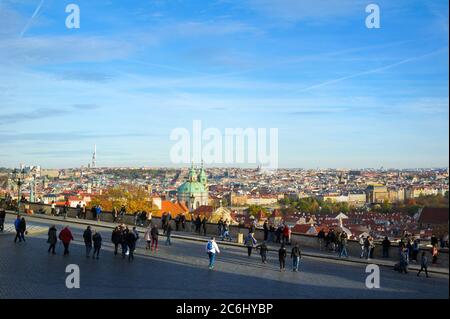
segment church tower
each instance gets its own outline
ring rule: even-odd
[[[207,177],[206,173],[204,169],[203,163],[202,161],[201,169],[199,175],[198,181],[207,189]]]

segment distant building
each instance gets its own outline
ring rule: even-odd
[[[374,185],[369,185],[366,190],[366,201],[371,204],[382,203],[386,201],[389,201],[389,196],[387,187],[383,185],[379,184],[372,184]]]

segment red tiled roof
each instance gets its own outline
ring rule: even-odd
[[[428,224],[448,224],[449,220],[449,209],[447,208],[425,207],[424,207],[420,214],[419,220],[418,221],[419,223]]]

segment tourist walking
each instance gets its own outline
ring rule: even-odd
[[[91,257],[98,259],[99,259],[99,256],[102,244],[102,238],[100,233],[95,230],[94,229],[92,238],[93,242],[94,249],[93,256]]]
[[[129,252],[128,258],[129,262],[133,261],[134,259],[134,252],[136,248],[136,243],[138,239],[137,235],[136,237],[135,227],[134,226],[133,231],[128,232],[126,237],[126,241],[128,248],[128,254]]]
[[[269,251],[265,241],[263,241],[261,245],[256,246],[256,249],[259,250],[262,262],[263,264],[267,263],[267,255],[268,251]]]
[[[216,242],[214,237],[212,237],[208,242],[206,246],[206,251],[208,255],[209,259],[209,269],[211,270],[214,268],[215,264],[216,254],[220,254],[220,250]]]
[[[247,248],[248,252],[248,257],[250,257],[252,253],[253,248],[255,247],[257,242],[255,238],[254,239],[254,234],[250,232],[246,238],[244,244]]]
[[[301,251],[298,243],[296,243],[292,249],[291,253],[291,257],[293,261],[293,272],[297,272],[299,268],[299,265],[301,257]]]
[[[281,244],[281,246],[278,252],[279,261],[280,267],[280,271],[285,271],[285,263],[287,255],[287,251],[284,244]]]
[[[26,222],[24,217],[22,217],[19,223],[19,230],[20,236],[23,242],[24,241],[25,243],[25,234],[27,234],[26,229]]]
[[[92,227],[88,226],[87,227],[83,234],[83,237],[85,245],[86,253],[86,257],[90,258],[90,253],[92,249],[92,233],[91,228]]]
[[[112,231],[111,241],[114,245],[114,255],[117,255],[118,253],[118,247],[122,242],[123,240],[122,235],[122,231],[120,227],[118,226]]]
[[[421,257],[421,267],[417,275],[419,277],[421,272],[424,271],[425,271],[426,277],[429,278],[428,271],[427,272],[428,266],[428,259],[425,251],[423,251]]]
[[[69,248],[70,242],[74,239],[72,233],[69,228],[68,225],[61,230],[59,234],[59,238],[63,244],[64,248],[64,256],[68,255],[69,253]]]
[[[158,248],[158,243],[159,231],[156,225],[156,224],[152,226],[151,233],[151,251],[156,250],[157,252]]]
[[[170,246],[172,244],[171,241],[171,237],[173,229],[170,222],[169,222],[167,226],[166,233],[167,238],[165,244]]]
[[[16,243],[18,238],[20,243],[22,240],[20,232],[20,224],[21,220],[20,215],[17,215],[16,219],[14,223],[15,231],[16,231],[16,235],[14,241],[14,243]]]
[[[57,230],[55,225],[52,225],[49,229],[48,234],[48,238],[47,243],[49,244],[48,253],[56,254],[55,250],[57,241]]]

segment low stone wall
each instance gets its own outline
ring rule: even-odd
[[[293,243],[298,242],[303,247],[313,248],[319,250],[318,238],[315,236],[296,233],[292,233],[291,240]],[[51,205],[32,203],[21,203],[20,208],[21,213],[24,213],[25,209],[32,210],[34,214],[39,214],[41,212],[47,215],[51,215]],[[359,256],[361,253],[361,248],[358,241],[352,240],[348,240],[348,253],[352,256]],[[449,267],[448,249],[441,249],[438,261],[439,265],[443,267]],[[230,226],[230,233],[233,239],[236,239],[239,233],[243,234],[244,238],[248,233],[248,229],[237,226]],[[218,228],[217,224],[209,224],[208,222],[206,229],[207,237],[214,236],[218,237]],[[398,245],[393,244],[389,251],[389,260],[398,261]],[[102,212],[100,216],[100,221],[113,222],[113,217],[111,212]],[[129,225],[134,225],[135,223],[134,215],[125,215],[122,222]],[[374,258],[380,258],[382,255],[382,246],[376,243],[374,253]],[[262,229],[256,229],[255,233],[255,237],[258,241],[262,241],[264,238],[264,233]],[[68,208],[68,217],[76,218],[77,214],[77,209],[73,208]],[[191,222],[186,222],[186,231],[194,231],[195,228]],[[91,220],[95,219],[91,211],[87,209],[86,219]],[[161,219],[158,217],[154,217],[151,222],[161,224]],[[58,207],[60,210],[60,214],[63,214],[63,207]],[[430,252],[430,248],[423,248],[421,249]],[[172,219],[172,224],[175,231],[175,224]]]

